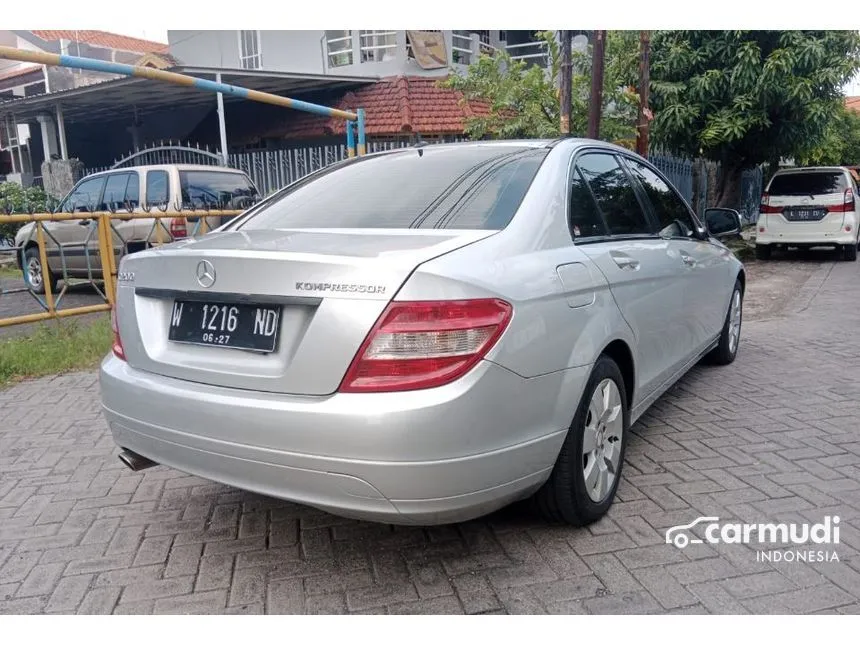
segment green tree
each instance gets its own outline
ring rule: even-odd
[[[25,188],[15,182],[2,182],[0,186],[0,243],[5,242],[12,245],[16,233],[23,223],[4,222],[4,217],[8,214],[20,214],[46,212],[49,207],[47,195],[42,188],[37,187]]]
[[[537,37],[544,43],[548,64],[546,69],[513,59],[504,51],[498,51],[492,56],[482,56],[468,68],[465,74],[453,73],[439,85],[461,91],[464,101],[476,101],[488,104],[488,112],[470,117],[466,123],[466,134],[474,139],[493,138],[544,138],[558,136],[560,131],[560,98],[557,82],[560,66],[559,44],[554,31],[537,32]],[[635,124],[638,96],[631,86],[636,67],[638,42],[635,32],[610,32],[607,39],[601,135],[603,139],[631,145],[635,138]],[[588,98],[590,91],[591,48],[586,53],[572,53],[571,134],[584,136],[587,130]]]
[[[795,158],[795,162],[799,165],[836,165],[851,166],[860,165],[860,114],[846,108],[843,104],[836,111],[834,115],[828,122],[823,136],[816,145],[799,153]]]
[[[860,69],[860,34],[855,31],[657,31],[652,38],[651,91],[655,118],[652,124],[652,140],[673,152],[693,157],[702,156],[722,164],[721,180],[717,190],[717,203],[721,206],[737,205],[742,171],[763,163],[776,164],[782,158],[795,158],[815,148],[822,142],[842,103],[841,87]]]

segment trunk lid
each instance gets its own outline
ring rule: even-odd
[[[128,363],[135,368],[179,379],[239,389],[303,395],[325,395],[334,393],[370,328],[410,274],[419,264],[496,233],[491,231],[402,229],[306,229],[298,230],[245,230],[220,232],[127,256],[121,264],[117,296],[119,329]],[[175,300],[228,305],[263,305],[281,310],[276,350],[265,353],[216,346],[188,344],[168,340],[174,305]],[[198,265],[207,260],[215,281],[208,287],[198,282]]]

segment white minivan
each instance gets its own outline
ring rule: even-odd
[[[845,260],[856,261],[860,236],[860,195],[857,184],[850,170],[843,167],[808,167],[779,170],[771,179],[762,196],[756,230],[756,255],[758,259],[769,259],[773,248],[807,248],[825,246],[841,249]]]

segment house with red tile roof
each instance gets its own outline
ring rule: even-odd
[[[462,138],[469,117],[488,113],[488,105],[464,99],[458,92],[440,87],[438,82],[453,72],[462,72],[482,55],[502,50],[530,65],[547,67],[547,51],[536,30],[506,31],[451,30],[447,31],[373,30],[341,31],[168,31],[168,45],[96,31],[48,31],[0,32],[0,45],[5,33],[42,50],[167,68],[176,72],[348,110],[364,108],[369,143],[415,140],[446,140]],[[29,150],[33,153],[32,170],[51,154],[80,159],[87,168],[103,168],[136,149],[158,146],[160,141],[179,140],[219,152],[222,159],[233,153],[279,150],[344,143],[344,122],[224,94],[223,109],[218,109],[216,95],[196,89],[138,78],[114,77],[58,67],[31,66],[19,69],[0,70],[0,130],[4,120],[27,125],[34,134]],[[15,83],[22,77],[42,78],[42,85],[3,101],[3,73],[12,75],[4,82]]]
[[[139,65],[143,64],[163,68],[174,64],[169,54],[167,44],[96,30],[0,30],[0,45],[29,50],[87,57]],[[0,59],[0,102],[35,96],[77,88],[101,82],[116,76]],[[60,152],[56,134],[56,123],[49,119],[43,119],[38,123],[0,123],[0,173],[26,177],[36,174],[43,159]]]

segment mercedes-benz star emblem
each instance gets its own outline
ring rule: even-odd
[[[207,260],[203,260],[198,263],[196,270],[196,277],[199,285],[205,288],[209,288],[215,283],[216,277],[216,273],[213,264]]]

